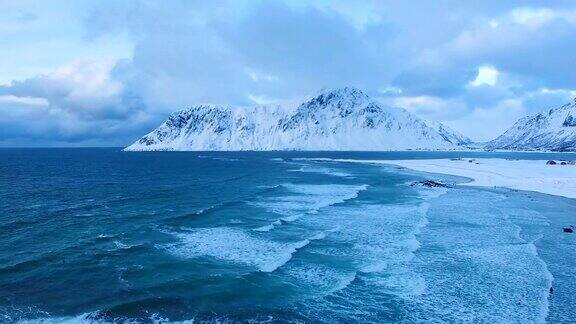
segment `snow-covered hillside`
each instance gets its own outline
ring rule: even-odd
[[[459,145],[468,145],[473,143],[471,139],[456,131],[447,126],[442,123],[433,121],[426,121],[426,124],[430,127],[438,131],[439,134],[446,140],[454,144]]]
[[[576,98],[574,101],[561,107],[549,110],[549,111],[526,117],[519,120],[508,130],[503,134],[494,140],[487,143],[486,148],[491,149],[533,150],[568,151],[576,151]]]
[[[348,87],[334,90],[327,90],[293,108],[276,106],[236,107],[200,105],[174,113],[158,128],[125,149],[130,151],[153,150],[230,151],[245,150],[346,150],[369,151],[417,149],[454,149],[470,140],[440,124],[431,126],[421,119],[403,109],[386,107],[370,98],[360,90]]]

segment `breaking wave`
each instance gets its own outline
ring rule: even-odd
[[[358,197],[360,192],[368,189],[368,185],[323,185],[301,184],[283,184],[282,186],[292,194],[284,196],[266,198],[260,201],[254,202],[252,204],[266,210],[283,216],[269,224],[255,229],[258,231],[269,231],[285,223],[293,222],[299,219],[306,214],[316,214],[320,209],[339,204]]]
[[[292,257],[293,253],[306,246],[312,241],[322,239],[324,235],[317,235],[295,242],[279,242],[266,239],[256,235],[252,235],[243,230],[239,229],[225,227],[207,228],[194,229],[188,232],[172,233],[181,242],[173,244],[165,245],[161,247],[173,255],[184,258],[210,257],[238,264],[254,267],[263,272],[272,272],[287,263]]]

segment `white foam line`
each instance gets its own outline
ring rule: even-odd
[[[321,232],[309,238],[295,243],[291,245],[291,247],[284,256],[277,261],[278,262],[267,264],[259,269],[263,272],[273,272],[287,263],[292,259],[294,253],[308,245],[315,240],[320,240],[326,237],[325,233]]]
[[[513,222],[510,218],[508,214],[503,211],[499,208],[495,206],[495,208],[516,230],[515,235],[518,240],[526,242],[527,245],[531,254],[535,256],[538,261],[541,265],[543,269],[545,279],[548,281],[548,285],[545,290],[542,291],[541,296],[541,306],[539,310],[538,323],[545,323],[549,313],[549,304],[550,290],[554,281],[554,276],[549,270],[546,263],[540,256],[538,253],[538,250],[534,242],[535,242],[543,237],[541,233],[539,237],[530,242],[528,242],[521,237],[522,227]]]
[[[292,215],[294,216],[290,216],[284,217],[279,220],[283,221],[279,224],[282,224],[282,222],[286,222],[288,223],[293,222],[301,218],[303,216],[301,215]],[[313,213],[317,211],[312,211],[309,213]]]
[[[310,243],[310,239],[304,239],[304,240],[294,243],[279,259],[274,262],[263,265],[259,268],[263,272],[272,272],[276,270],[285,264],[292,259],[294,253],[298,250],[304,247]]]
[[[180,243],[162,245],[158,246],[177,256],[185,258],[193,258],[206,256],[237,263],[256,267],[260,272],[272,272],[285,264],[292,259],[293,254],[300,249],[308,245],[311,241],[323,239],[327,233],[320,232],[306,239],[292,243],[285,243],[268,240],[261,236],[257,235],[251,235],[245,231],[233,228],[221,227],[215,228],[201,228],[193,229],[189,232],[181,233],[170,233],[180,240]]]
[[[287,216],[277,219],[270,224],[256,228],[255,231],[265,232],[270,231],[283,224],[293,222],[301,218],[305,215],[309,215],[318,213],[323,208],[346,202],[346,201],[357,198],[361,191],[367,190],[368,185],[364,184],[360,185],[305,185],[283,184],[282,186],[291,191],[304,197],[322,199],[320,198],[328,197],[332,199],[323,204],[312,204],[312,209],[306,211],[299,209],[303,206],[310,207],[310,204],[307,204],[295,207],[291,210],[288,208]],[[331,191],[321,192],[319,193],[316,191],[323,188],[335,188],[337,192]],[[298,198],[299,196],[295,195],[293,196],[286,196],[280,198],[290,198],[294,197]],[[256,206],[262,206],[266,208],[265,204],[260,203]],[[349,189],[351,192],[341,192]],[[291,212],[295,212],[296,214],[291,215]],[[272,208],[273,211],[279,212],[273,208]],[[334,199],[335,195],[338,199]]]
[[[328,291],[328,294],[333,294],[346,288],[355,280],[357,276],[357,272],[354,272],[349,275],[343,278],[339,281],[337,285]]]
[[[99,310],[94,312],[90,312],[75,316],[59,317],[51,317],[38,319],[28,320],[19,321],[19,323],[34,324],[41,324],[62,323],[66,324],[89,323],[102,323],[105,321],[97,320],[96,317],[100,314]]]
[[[273,229],[277,226],[281,225],[283,223],[279,220],[272,222],[271,224],[267,225],[254,229],[256,231],[263,232],[267,232]]]
[[[546,290],[542,291],[541,296],[542,302],[540,310],[539,318],[538,322],[545,323],[547,318],[549,314],[549,310],[550,302],[549,304],[550,290],[552,287],[554,280],[554,276],[549,270],[546,263],[539,255],[536,247],[534,243],[528,243],[531,249],[541,264],[543,268],[545,277],[548,282],[548,286]]]
[[[305,165],[298,169],[291,169],[286,171],[293,172],[314,173],[324,174],[327,175],[339,177],[351,178],[352,176],[353,175],[343,172],[334,169],[328,168],[317,167]]]

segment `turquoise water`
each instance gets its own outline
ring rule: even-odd
[[[576,200],[528,192],[467,187],[425,189],[408,185],[415,180],[431,179],[460,183],[466,179],[407,171],[391,166],[312,161],[308,158],[392,159],[465,157],[495,157],[541,159],[562,158],[561,154],[418,152],[365,153],[290,152],[248,153],[129,153],[114,149],[0,149],[0,322],[153,322],[193,320],[199,322],[538,322],[571,322],[576,308],[576,245],[575,236],[562,233],[562,227],[575,222]]]

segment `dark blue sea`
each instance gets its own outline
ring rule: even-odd
[[[129,152],[107,149],[0,149],[0,322],[80,323],[245,322],[256,323],[319,322],[323,323],[516,322],[574,322],[576,314],[576,235],[562,234],[562,227],[576,222],[576,200],[517,190],[463,186],[436,189],[409,185],[413,182],[428,179],[457,184],[468,180],[444,175],[420,173],[392,166],[339,162],[330,159],[401,159],[483,157],[538,159],[561,158],[562,154],[443,152],[332,153],[328,152],[262,152],[226,153],[204,152]]]

